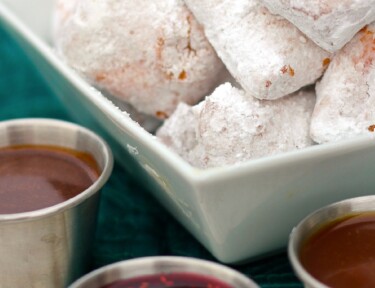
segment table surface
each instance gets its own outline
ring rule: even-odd
[[[164,255],[187,256],[214,261],[218,261],[178,223],[159,204],[149,193],[127,174],[119,164],[115,163],[113,173],[103,190],[100,205],[97,232],[92,253],[92,269],[108,264],[122,260],[146,256]],[[5,120],[17,118],[39,117],[61,119],[74,122],[74,120],[51,91],[41,76],[18,45],[0,28],[0,120]],[[262,287],[304,287],[294,274],[285,250],[274,255],[242,265],[230,265],[235,269],[250,277]]]

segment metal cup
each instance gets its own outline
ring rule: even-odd
[[[304,284],[306,288],[329,288],[312,276],[302,265],[299,259],[299,252],[302,245],[309,236],[320,228],[321,228],[323,224],[333,221],[347,215],[364,212],[375,211],[375,196],[363,196],[361,197],[351,198],[331,204],[315,211],[303,219],[291,232],[288,247],[288,253],[290,261],[297,275]]]
[[[115,263],[96,270],[86,275],[72,284],[69,288],[100,288],[116,281],[121,280],[148,275],[154,275],[180,273],[191,273],[214,278],[227,284],[231,287],[240,288],[258,288],[259,286],[250,279],[238,272],[226,266],[209,261],[186,257],[164,256],[158,256],[154,257],[145,257],[131,260],[127,260]]]
[[[80,126],[63,121],[48,119],[21,119],[0,122],[0,147],[27,144],[60,146],[87,152],[91,154],[97,162],[100,169],[100,176],[90,187],[76,196],[62,203],[42,209],[28,212],[13,214],[0,214],[0,288],[30,287],[47,288],[56,288],[65,287],[88,271],[90,258],[90,245],[93,241],[99,197],[98,193],[109,177],[113,166],[113,159],[111,151],[105,142],[98,136],[92,132]]]

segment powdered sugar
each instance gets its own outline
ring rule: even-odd
[[[328,51],[335,52],[341,48],[364,26],[375,20],[375,0],[261,0],[273,13],[281,15],[290,21],[311,39],[320,46]]]
[[[181,0],[163,0],[152,2],[144,0],[135,1],[101,0],[97,1],[83,0],[77,0],[73,9],[62,9],[60,19],[57,15],[57,21],[64,19],[56,25],[55,33],[56,45],[61,56],[72,67],[83,75],[93,84],[128,102],[140,111],[162,118],[167,117],[175,108],[178,102],[195,103],[217,85],[217,79],[224,66],[217,57],[215,52],[207,41],[201,28]],[[59,0],[63,3],[67,0]],[[59,7],[65,6],[61,3]]]
[[[375,124],[375,68],[373,64],[375,57],[375,25],[373,24],[364,29],[360,32],[336,55],[321,82],[316,85],[317,96],[318,98],[313,117],[311,127],[311,135],[316,142],[321,143],[341,140],[362,134],[370,133],[369,127]]]
[[[194,166],[204,168],[235,164],[262,157],[302,148],[318,143],[342,140],[357,135],[369,133],[375,130],[375,113],[372,108],[375,104],[374,38],[375,24],[364,29],[348,44],[334,55],[317,46],[309,37],[316,36],[305,35],[283,17],[271,14],[258,0],[185,0],[192,12],[184,4],[182,0],[138,1],[98,0],[60,0],[57,8],[55,37],[59,55],[71,66],[98,88],[121,109],[131,112],[130,117],[150,131],[160,124],[160,119],[166,119],[156,135],[165,144]],[[326,1],[321,0],[299,1],[278,0],[273,4],[291,8],[305,15],[304,25],[312,19],[320,25],[323,18],[331,35],[339,35],[340,41],[345,39],[347,25],[338,28],[329,19],[349,8],[352,21],[360,14],[362,0]],[[317,104],[314,91],[304,88],[307,84],[314,84],[324,72],[323,78],[316,86]],[[223,81],[231,82],[220,86],[211,94],[212,90]],[[195,15],[205,29],[194,19]],[[217,57],[216,51],[225,64]]]
[[[199,21],[203,24],[207,37],[230,72],[248,93],[260,99],[276,99],[298,90],[302,87],[315,82],[322,74],[325,68],[324,60],[330,57],[329,53],[320,48],[307,38],[294,26],[283,18],[273,15],[256,0],[239,0],[235,1],[225,0],[184,0],[187,4]]]
[[[310,124],[310,118],[315,101],[315,94],[311,91],[302,91],[275,101],[259,100],[226,83],[220,86],[202,102],[192,108],[182,103],[172,116],[163,125],[156,134],[162,141],[194,166],[204,168],[244,162],[252,159],[310,146],[314,143],[309,136],[308,128]]]

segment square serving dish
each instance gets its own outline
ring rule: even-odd
[[[50,36],[51,18],[54,0],[0,0],[0,23],[14,38],[26,52],[52,89],[79,122],[104,136],[110,144],[118,161],[141,182],[145,184],[150,192],[220,261],[227,263],[243,262],[277,250],[286,246],[289,234],[294,226],[307,214],[324,205],[349,197],[372,194],[375,189],[375,137],[365,136],[337,143],[313,146],[305,149],[263,158],[232,166],[203,170],[192,167],[177,155],[173,153],[99,92],[88,84],[60,60],[55,54],[51,45]]]

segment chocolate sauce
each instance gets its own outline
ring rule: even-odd
[[[11,146],[0,149],[0,214],[8,214],[26,212],[48,207],[65,201],[79,194],[92,185],[99,176],[99,168],[94,158],[90,154],[70,149],[53,146],[19,145],[21,146]]]

